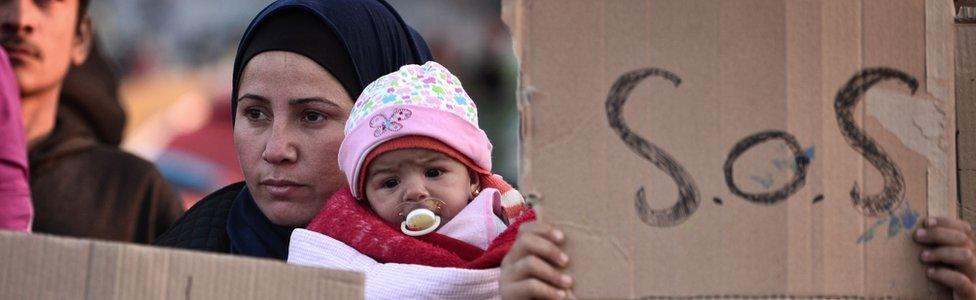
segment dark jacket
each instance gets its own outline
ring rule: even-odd
[[[85,64],[70,71],[60,99],[55,128],[50,135],[32,144],[28,152],[31,181],[31,190],[35,212],[34,232],[137,243],[150,243],[180,217],[183,210],[181,200],[152,163],[118,149],[124,123],[124,116],[115,92],[116,82],[105,61],[96,52]],[[89,84],[67,84],[74,80],[80,80]],[[105,90],[100,93],[94,90]]]
[[[230,243],[227,231],[227,222],[230,209],[235,198],[244,187],[244,182],[239,182],[227,186],[206,196],[186,212],[184,216],[180,218],[172,228],[159,237],[153,245],[221,253],[230,253]]]
[[[78,124],[67,115],[59,115],[55,131],[49,136],[31,147],[29,153],[32,198],[35,211],[34,232],[137,243],[150,243],[182,215],[182,206],[179,198],[152,164],[131,154],[123,152],[119,148],[98,143],[95,138],[77,129]]]
[[[89,57],[82,65],[70,68],[63,82],[59,103],[59,114],[69,114],[76,120],[75,124],[82,124],[81,129],[101,143],[110,146],[118,146],[121,142],[126,119],[125,112],[120,103],[118,95],[119,81],[112,64],[107,60],[98,43],[93,43]]]

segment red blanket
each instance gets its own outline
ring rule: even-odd
[[[402,233],[399,228],[389,225],[370,209],[355,199],[348,188],[343,188],[333,195],[309,224],[307,229],[327,235],[382,263],[395,263],[414,264],[437,267],[449,267],[473,269],[484,269],[498,267],[504,257],[515,241],[518,229],[521,224],[535,219],[535,214],[531,210],[516,219],[485,250],[447,236],[435,232],[419,237],[411,237]]]

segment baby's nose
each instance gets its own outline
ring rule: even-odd
[[[415,202],[423,200],[431,196],[430,195],[429,192],[424,184],[420,182],[412,182],[408,184],[405,190],[405,201]]]

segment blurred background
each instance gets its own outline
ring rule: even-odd
[[[122,147],[156,164],[173,186],[180,191],[187,208],[207,194],[225,185],[243,180],[234,149],[230,113],[231,71],[238,42],[250,20],[272,0],[94,0],[90,10],[96,30],[97,46],[120,81],[119,97],[126,112],[126,124]],[[516,183],[518,121],[515,97],[517,66],[512,50],[511,38],[500,18],[499,0],[388,0],[407,22],[422,34],[430,46],[436,60],[447,67],[461,79],[467,92],[474,98],[480,111],[480,124],[494,144],[493,157],[495,172]]]

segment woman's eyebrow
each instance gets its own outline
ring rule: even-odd
[[[318,97],[309,97],[303,98],[292,99],[288,101],[290,105],[294,105],[314,103],[319,103],[336,108],[341,108],[339,105],[332,101],[324,98]]]
[[[270,103],[270,100],[262,96],[248,93],[243,95],[238,98],[238,102],[242,101],[247,99],[254,100],[266,103]]]

